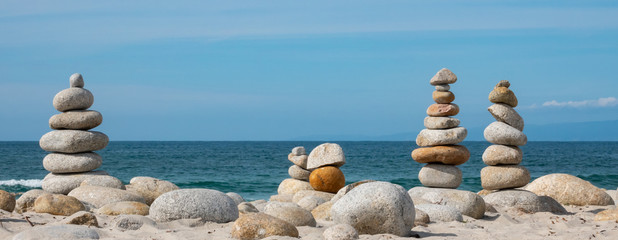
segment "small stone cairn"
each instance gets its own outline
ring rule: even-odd
[[[312,188],[318,191],[332,193],[336,193],[345,186],[345,177],[343,173],[339,168],[345,164],[345,156],[343,150],[340,145],[333,143],[325,143],[318,146],[312,150],[307,159],[307,169],[311,171],[309,178],[309,182]]]
[[[307,164],[308,156],[304,147],[300,146],[293,148],[291,152],[288,156],[288,160],[295,164],[288,169],[289,176],[295,179],[303,181],[308,182],[311,171],[307,170]]]
[[[432,94],[435,104],[430,105],[426,112],[428,116],[424,120],[425,129],[420,132],[417,137],[416,142],[419,147],[412,152],[412,157],[416,162],[423,163],[428,163],[419,171],[419,180],[424,186],[442,188],[456,188],[462,183],[462,171],[456,166],[464,163],[469,159],[470,154],[467,148],[461,145],[456,145],[464,140],[467,135],[467,130],[463,127],[459,126],[461,120],[451,117],[459,114],[459,107],[453,103],[455,96],[450,90],[449,84],[453,84],[457,81],[457,77],[450,70],[443,68],[430,80],[430,84],[434,86],[436,90]]]
[[[486,149],[482,157],[484,163],[489,165],[481,170],[481,181],[483,189],[488,190],[498,190],[522,187],[529,183],[531,178],[528,170],[524,167],[520,165],[523,155],[522,150],[517,146],[524,146],[527,142],[527,136],[522,132],[524,127],[524,120],[513,108],[517,106],[518,102],[514,93],[509,89],[510,83],[506,80],[501,80],[489,95],[489,100],[495,104],[488,108],[489,111],[497,121],[492,123],[484,130],[484,135],[485,139],[493,144]]]
[[[101,150],[107,146],[109,139],[104,133],[89,130],[98,126],[102,123],[102,116],[99,112],[87,109],[92,106],[94,99],[93,94],[84,87],[82,74],[76,73],[70,76],[70,87],[56,94],[53,100],[53,106],[62,113],[52,116],[49,120],[49,125],[52,130],[41,137],[39,144],[43,150],[51,152],[44,158],[43,163],[44,168],[51,172],[43,181],[42,186],[43,190],[52,193],[66,194],[74,188],[78,187],[81,182],[89,175],[108,175],[102,171],[90,172],[102,165],[102,157],[93,151]]]

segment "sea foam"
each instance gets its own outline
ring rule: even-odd
[[[17,179],[12,179],[10,180],[1,180],[0,182],[0,186],[4,185],[5,186],[16,186],[20,185],[22,186],[35,188],[36,187],[41,187],[42,183],[42,179],[23,179],[15,180]]]

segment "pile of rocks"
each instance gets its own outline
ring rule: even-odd
[[[309,177],[309,182],[312,188],[318,191],[333,193],[336,193],[345,186],[345,177],[343,172],[338,168],[345,164],[345,155],[340,145],[332,143],[325,143],[314,148],[308,156],[307,169],[311,170],[311,173]]]
[[[513,109],[518,103],[515,94],[509,89],[510,83],[505,80],[501,80],[489,95],[489,100],[495,104],[488,108],[489,111],[497,121],[492,123],[484,130],[484,135],[485,139],[493,144],[486,149],[482,157],[484,163],[489,165],[481,170],[481,181],[483,189],[488,190],[496,190],[523,187],[530,181],[530,173],[526,168],[520,165],[523,155],[522,150],[518,147],[527,144],[527,136],[522,132],[524,127],[524,119]]]
[[[311,171],[307,170],[307,163],[308,157],[305,148],[301,146],[299,146],[292,149],[292,152],[288,156],[288,160],[295,164],[288,169],[289,176],[295,179],[302,181],[308,182]]]
[[[457,77],[450,70],[443,68],[430,80],[430,84],[435,86],[436,91],[433,92],[433,99],[436,103],[429,106],[427,113],[428,117],[424,118],[424,124],[426,128],[419,133],[416,140],[417,145],[421,147],[416,149],[412,152],[412,158],[419,163],[428,163],[419,171],[419,179],[423,185],[428,187],[451,188],[456,188],[461,184],[462,178],[462,171],[456,166],[464,163],[469,159],[470,154],[467,148],[461,145],[456,145],[464,140],[467,135],[467,130],[463,127],[459,127],[460,121],[452,116],[459,114],[459,107],[453,103],[455,96],[450,90],[449,84],[453,84],[457,81]]]
[[[77,73],[70,76],[70,87],[56,94],[53,100],[53,106],[62,113],[52,116],[49,121],[50,128],[55,129],[42,136],[39,143],[41,148],[50,152],[43,160],[43,167],[50,172],[43,180],[42,187],[46,192],[63,194],[67,194],[73,189],[78,187],[83,180],[93,175],[108,175],[102,171],[91,171],[101,166],[102,162],[102,157],[93,151],[101,150],[107,146],[109,139],[104,133],[89,130],[98,126],[102,123],[102,114],[96,111],[87,110],[94,102],[93,94],[84,88],[84,82],[81,74]],[[122,184],[119,180],[115,183]]]

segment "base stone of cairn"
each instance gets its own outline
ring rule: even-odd
[[[315,190],[324,192],[335,193],[345,186],[345,177],[343,172],[338,168],[345,164],[345,156],[342,149],[338,144],[330,143],[325,143],[318,146],[312,150],[308,157],[307,168],[312,171],[309,178],[310,185]]]

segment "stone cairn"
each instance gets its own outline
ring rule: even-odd
[[[43,190],[52,193],[68,194],[73,189],[78,187],[82,181],[93,175],[108,175],[103,171],[91,171],[101,166],[102,162],[102,157],[93,151],[101,150],[107,146],[109,139],[104,133],[89,130],[98,126],[102,123],[102,116],[99,112],[87,109],[92,106],[94,99],[93,94],[84,87],[82,74],[76,73],[70,76],[70,88],[63,90],[54,96],[53,103],[54,108],[63,113],[52,116],[49,120],[49,125],[52,130],[41,137],[39,144],[43,150],[51,152],[43,160],[43,167],[50,172],[44,179],[42,183]]]
[[[522,132],[524,127],[524,120],[513,108],[517,106],[518,102],[514,93],[509,89],[510,83],[506,80],[501,80],[489,95],[489,100],[494,104],[488,108],[489,111],[497,121],[492,123],[484,130],[484,135],[485,139],[493,144],[486,149],[482,157],[484,163],[489,165],[481,170],[481,181],[483,189],[488,190],[498,190],[522,187],[529,183],[531,178],[528,170],[524,167],[520,165],[523,155],[522,150],[517,146],[524,146],[527,142],[527,136]]]
[[[307,163],[308,157],[305,148],[301,146],[292,149],[292,152],[288,156],[288,160],[295,164],[288,169],[289,176],[295,179],[302,181],[308,182],[311,171],[307,170]]]
[[[343,173],[339,168],[345,164],[345,155],[340,145],[333,143],[325,143],[318,146],[312,150],[308,157],[307,165],[307,169],[311,170],[311,173],[309,177],[309,182],[312,188],[318,191],[331,193],[335,193],[345,186],[345,177]]]
[[[416,162],[423,163],[428,163],[419,171],[419,179],[422,184],[427,187],[450,188],[455,189],[462,183],[462,171],[456,166],[464,163],[469,159],[470,154],[467,148],[461,145],[456,145],[464,140],[467,135],[467,130],[463,127],[459,126],[461,120],[451,117],[459,114],[459,107],[453,103],[455,96],[450,90],[449,84],[453,84],[457,81],[457,77],[450,70],[443,68],[430,80],[430,84],[435,86],[436,91],[432,92],[433,99],[436,103],[429,106],[427,110],[427,116],[424,120],[424,128],[417,136],[416,142],[419,147],[412,152],[412,157]]]

